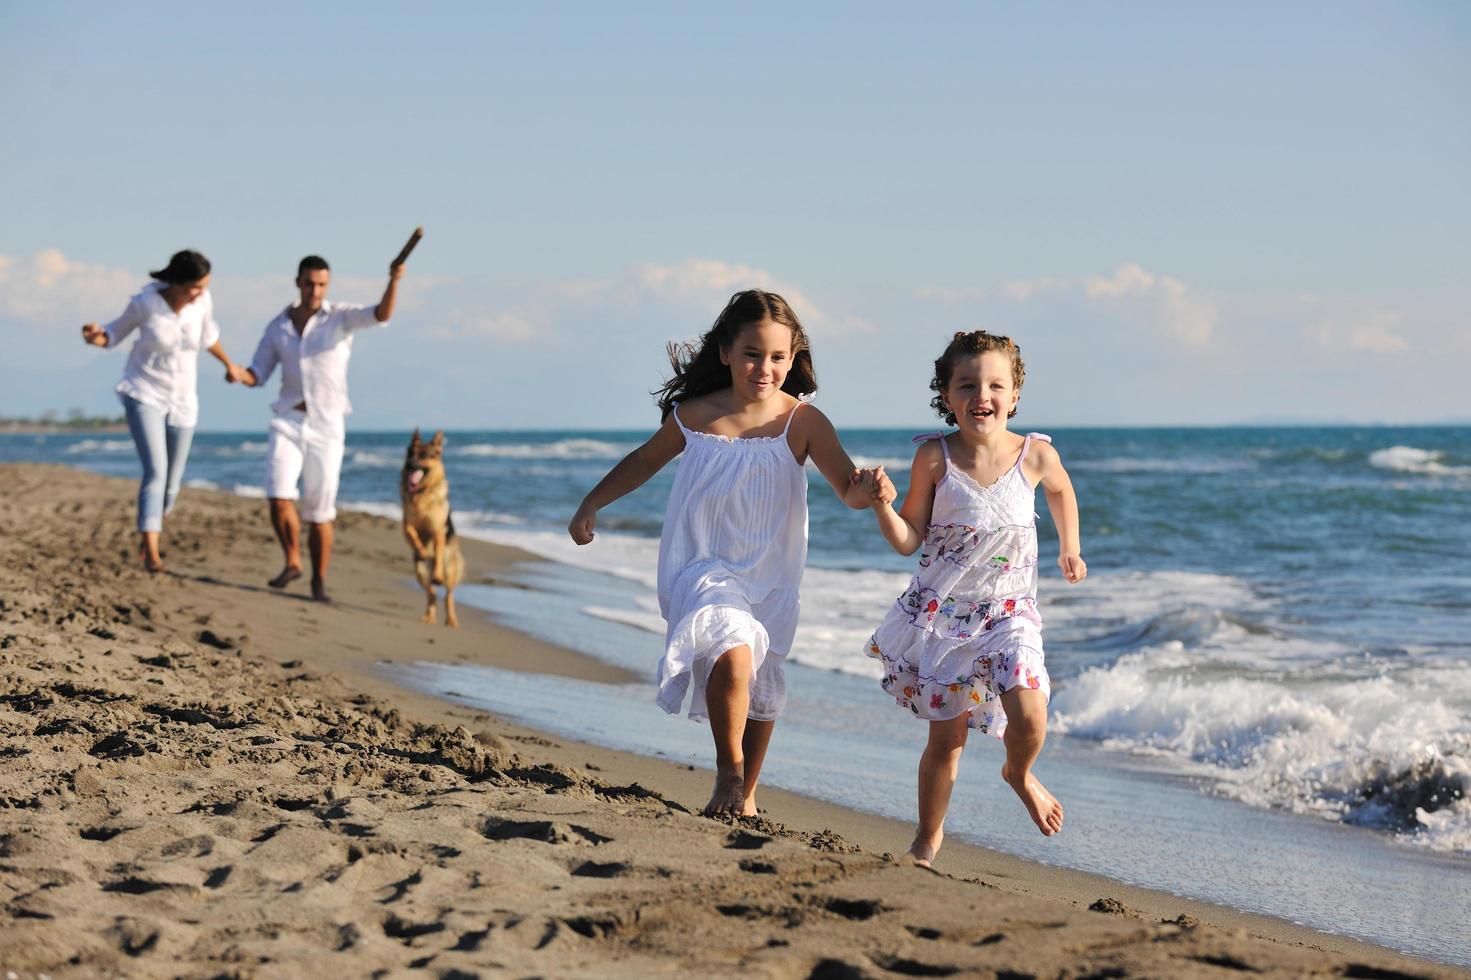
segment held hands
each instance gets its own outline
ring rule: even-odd
[[[594,538],[594,533],[596,510],[584,503],[578,510],[569,523],[568,528],[569,535],[577,545],[582,546],[589,544]]]
[[[232,362],[226,363],[225,376],[225,381],[230,384],[234,384],[238,382],[246,382],[245,369]]]
[[[81,327],[84,343],[91,345],[102,347],[108,347],[108,338],[106,332],[100,328],[98,324],[94,323],[87,323]]]
[[[897,499],[897,492],[882,466],[870,468],[855,468],[849,479],[852,484],[859,487],[869,496],[870,506],[889,506]]]
[[[1069,583],[1075,584],[1082,581],[1087,575],[1087,565],[1078,553],[1064,553],[1059,555],[1058,564],[1064,576]]]

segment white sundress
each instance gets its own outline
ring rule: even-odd
[[[945,458],[945,475],[936,483],[932,512],[916,574],[869,641],[867,654],[884,662],[883,689],[917,717],[945,721],[968,712],[968,727],[1002,737],[1007,723],[999,695],[1019,687],[1037,689],[1050,699],[1050,683],[1044,664],[1040,616],[1036,606],[1037,554],[1035,491],[1021,469],[1033,440],[1051,441],[1047,434],[1027,434],[1016,463],[990,487],[983,487],[952,464],[946,440],[938,434],[919,437],[916,441],[939,438]]]
[[[658,598],[667,625],[666,649],[659,665],[657,703],[668,713],[677,714],[690,693],[689,718],[707,719],[705,684],[720,654],[743,643],[752,650],[753,664],[749,718],[774,721],[786,702],[786,688],[782,663],[791,646],[799,613],[798,589],[806,561],[808,520],[806,474],[789,449],[787,434],[800,405],[792,410],[780,437],[731,438],[688,429],[673,410],[685,443],[664,519],[658,567]]]

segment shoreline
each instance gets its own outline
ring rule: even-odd
[[[182,662],[187,655],[222,661],[192,672],[246,670],[272,691],[272,699],[322,702],[335,713],[356,707],[373,716],[351,738],[335,738],[331,755],[349,760],[344,766],[313,758],[285,779],[322,784],[310,803],[261,816],[245,831],[258,835],[284,818],[299,815],[232,864],[242,876],[273,837],[300,830],[329,834],[345,820],[330,813],[355,806],[405,820],[417,810],[395,808],[428,795],[422,806],[457,811],[495,809],[487,799],[449,803],[492,784],[507,797],[493,802],[511,809],[552,810],[550,835],[577,838],[581,832],[566,820],[607,820],[594,836],[636,839],[623,859],[552,868],[522,845],[511,858],[511,870],[526,876],[509,902],[516,914],[570,900],[576,907],[542,917],[562,925],[563,940],[512,944],[491,957],[477,949],[440,948],[433,938],[453,927],[333,949],[342,940],[328,920],[285,949],[267,935],[236,943],[236,949],[275,949],[275,962],[357,964],[357,954],[409,965],[432,951],[435,969],[455,963],[511,966],[571,976],[603,969],[635,975],[656,966],[663,970],[804,976],[823,961],[816,951],[831,946],[863,971],[891,963],[954,963],[960,970],[1052,970],[1113,963],[1131,974],[1184,975],[1235,960],[1272,975],[1342,974],[1353,965],[1431,976],[1459,975],[1454,968],[1294,924],[1042,864],[949,840],[942,872],[924,872],[884,858],[911,828],[898,822],[777,789],[763,788],[764,817],[726,823],[688,815],[704,800],[711,776],[674,761],[637,756],[536,731],[437,697],[405,689],[381,675],[381,662],[422,660],[489,665],[616,684],[633,679],[625,670],[506,629],[472,606],[462,606],[461,630],[421,626],[422,593],[413,586],[405,549],[394,521],[344,511],[329,581],[338,601],[328,608],[263,586],[279,559],[259,502],[191,488],[169,522],[170,576],[152,579],[131,567],[133,483],[60,466],[13,464],[2,467],[16,489],[1,509],[11,572],[3,612],[7,646],[0,652],[0,721],[8,739],[26,749],[15,760],[36,758],[35,770],[10,762],[0,793],[0,851],[28,869],[20,877],[53,875],[65,861],[42,846],[27,852],[24,823],[42,828],[29,834],[61,842],[82,808],[107,798],[105,810],[128,811],[108,793],[108,779],[139,766],[175,815],[197,802],[186,794],[237,774],[218,770],[227,747],[209,745],[203,761],[173,771],[145,765],[173,749],[113,757],[97,754],[98,714],[114,702],[96,699],[122,647],[163,646],[165,659]],[[92,893],[74,912],[59,900],[43,907],[30,889],[7,882],[2,896],[17,927],[0,940],[0,966],[54,969],[79,955],[80,962],[104,970],[188,972],[205,963],[219,964],[230,944],[215,936],[176,946],[162,940],[175,927],[159,924],[154,945],[135,954],[127,950],[145,940],[132,933],[105,948],[95,935],[114,935],[118,913],[113,905],[146,909],[157,923],[170,923],[169,900],[208,905],[230,889],[210,886],[210,854],[185,869],[167,841],[153,841],[139,851],[124,850],[142,831],[83,839],[143,866],[133,885]],[[705,948],[680,954],[677,944],[654,942],[650,950],[630,941],[635,934],[646,942],[658,923],[631,928],[625,912],[641,922],[658,888],[636,888],[629,869],[656,865],[651,881],[688,882],[704,906],[690,928],[708,939]],[[795,917],[782,889],[883,883],[883,916],[803,913],[796,925],[781,925],[779,943],[737,955],[741,934],[764,934]],[[469,580],[508,584],[499,578],[515,563],[542,560],[511,548],[463,538]],[[440,844],[459,853],[419,868],[418,892],[440,885],[440,900],[452,907],[458,856],[470,850],[460,844]],[[188,676],[162,677],[158,690],[195,706],[174,709],[181,716],[218,708]],[[1025,931],[1025,923],[1060,923],[1048,950],[979,939]],[[605,881],[612,924],[572,921],[589,898],[583,887]],[[31,672],[51,677],[51,704],[24,712],[22,682]],[[189,735],[227,740],[250,727],[180,722],[172,714],[152,713],[190,730]],[[492,860],[479,852],[515,849],[527,842],[473,833],[476,860]],[[680,865],[674,851],[684,846],[733,867],[697,869]],[[267,889],[239,897],[252,910],[273,909],[291,901]],[[970,907],[968,922],[990,921],[990,932],[958,941],[974,928],[948,924],[957,909]],[[412,841],[419,830],[364,834],[385,847]],[[92,671],[92,701],[64,675]],[[259,807],[260,791],[247,781],[229,791]],[[1002,908],[975,899],[1000,889],[1008,901]],[[147,736],[162,744],[175,735],[161,722]],[[336,881],[307,881],[299,891],[329,891]],[[115,926],[86,925],[86,916],[106,912]],[[411,779],[393,767],[418,752]],[[487,931],[504,937],[518,928],[507,919]],[[765,838],[768,842],[744,851],[731,840]],[[364,915],[371,920],[391,904],[375,899]],[[227,851],[228,834],[212,833],[210,847]],[[64,776],[52,792],[25,788]],[[604,875],[587,865],[626,867]],[[138,596],[147,596],[147,616],[136,611]],[[146,666],[151,658],[134,655],[122,660]],[[18,584],[27,574],[36,580],[29,592]],[[904,918],[886,933],[880,920]],[[1101,899],[1109,914],[1088,910]],[[85,880],[81,870],[63,892]],[[266,767],[294,764],[289,755]],[[72,731],[53,715],[74,722]]]
[[[62,424],[53,425],[37,422],[0,422],[0,434],[21,435],[88,435],[129,433],[126,423],[100,425],[70,426]]]

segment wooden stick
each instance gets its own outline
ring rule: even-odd
[[[416,228],[400,252],[391,265],[398,266],[403,264],[417,245],[424,235],[422,226]]]

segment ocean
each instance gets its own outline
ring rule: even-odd
[[[964,761],[946,833],[1030,858],[1267,914],[1461,964],[1471,961],[1471,427],[1347,428],[1049,429],[1078,490],[1089,579],[1069,587],[1055,570],[1055,535],[1039,495],[1044,636],[1053,686],[1049,742],[1036,771],[1067,808],[1068,824],[1059,838],[1042,839],[999,778],[1000,743],[974,735]],[[664,634],[653,589],[658,535],[675,465],[600,515],[596,542],[577,549],[563,528],[584,493],[647,433],[595,431],[450,431],[446,451],[457,529],[467,535],[518,546],[548,560],[520,568],[518,586],[463,585],[458,596],[522,630],[641,672],[649,682],[616,687],[461,666],[402,664],[389,668],[401,681],[573,737],[710,766],[713,756],[705,727],[664,715],[652,703],[652,674]],[[810,555],[797,638],[788,661],[791,696],[763,780],[864,810],[912,820],[914,772],[925,729],[884,695],[863,643],[913,571],[878,535],[872,514],[847,511],[810,467]],[[350,432],[340,498],[343,506],[398,517],[397,476],[407,432]],[[125,477],[139,471],[130,439],[125,435],[0,435],[0,459],[60,462]],[[198,433],[185,482],[261,497],[265,429],[257,433]],[[902,490],[912,452],[911,430],[845,430],[844,443],[858,465],[885,464]]]

